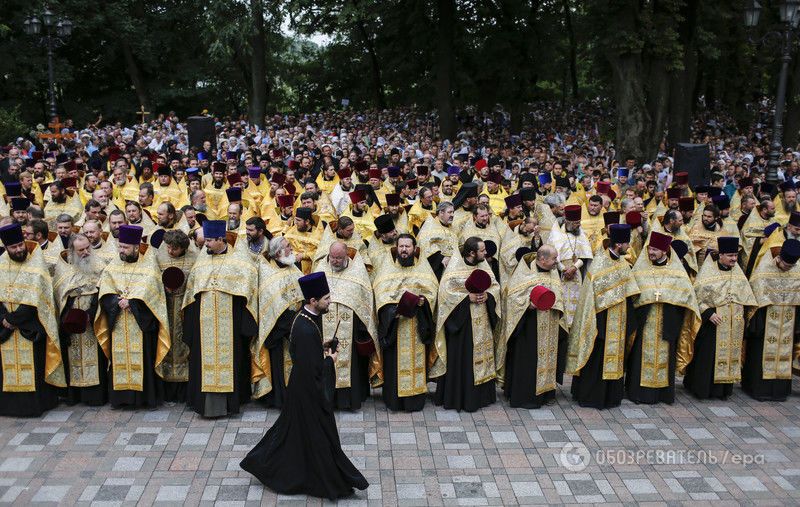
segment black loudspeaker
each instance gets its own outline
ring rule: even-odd
[[[188,138],[190,148],[197,148],[202,149],[204,141],[210,141],[212,150],[216,148],[216,138],[215,127],[213,118],[205,116],[194,116],[187,118]]]
[[[705,185],[710,183],[711,170],[710,165],[710,147],[706,144],[677,143],[674,161],[674,172],[687,172],[689,176],[689,183],[691,188],[700,185]]]

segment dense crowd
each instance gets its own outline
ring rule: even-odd
[[[284,403],[294,355],[289,337],[303,305],[320,298],[300,287],[300,276],[324,272],[331,293],[320,331],[326,343],[337,339],[335,408],[354,411],[378,387],[389,410],[421,410],[435,381],[434,404],[471,412],[496,401],[498,385],[511,406],[533,408],[552,401],[566,374],[572,376],[571,395],[581,406],[611,408],[627,397],[638,403],[673,403],[677,375],[697,398],[727,398],[736,383],[757,399],[783,400],[791,393],[792,366],[797,366],[795,306],[800,305],[800,214],[796,199],[800,154],[789,148],[781,155],[778,186],[766,182],[768,104],[756,104],[752,130],[738,133],[732,118],[703,112],[693,124],[691,141],[709,145],[710,178],[696,185],[664,148],[653,160],[622,159],[603,135],[610,110],[599,101],[564,107],[556,102],[535,104],[518,134],[512,134],[508,113],[463,111],[458,114],[459,131],[455,139],[438,139],[435,115],[406,110],[273,116],[261,127],[241,121],[215,119],[216,138],[190,147],[186,124],[172,112],[130,128],[119,124],[80,129],[67,122],[57,142],[21,138],[0,149],[0,238],[5,246],[0,261],[0,358],[0,415],[38,415],[61,402],[151,407],[164,402],[185,402],[204,417],[225,416],[253,399],[278,408]]]

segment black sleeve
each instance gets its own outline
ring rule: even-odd
[[[129,301],[129,308],[137,324],[143,333],[158,333],[159,325],[159,321],[150,310],[145,303],[139,300],[131,299]]]
[[[417,329],[419,338],[423,344],[428,345],[432,343],[435,337],[435,325],[433,319],[430,303],[426,298],[426,300],[422,307],[418,308],[416,317],[417,319]]]
[[[559,326],[558,329],[558,338],[557,361],[556,375],[557,383],[561,385],[563,384],[563,376],[566,369],[568,348],[568,339],[569,333]]]
[[[454,308],[444,323],[446,335],[453,335],[459,332],[467,322],[470,322],[470,304],[468,296],[465,296],[463,300]]]
[[[397,305],[393,304],[387,304],[380,308],[378,312],[378,341],[382,349],[390,347],[396,342],[398,320],[396,317],[396,311]]]
[[[17,309],[13,311],[5,313],[2,317],[10,324],[16,327],[23,337],[33,342],[37,341],[46,335],[44,330],[38,320],[37,308],[29,305],[20,305]],[[3,327],[3,331],[8,333],[4,339],[0,338],[4,341],[10,337],[14,330],[7,330]]]
[[[100,305],[103,311],[106,313],[108,322],[109,329],[113,329],[114,326],[119,315],[120,309],[118,305],[120,297],[115,294],[105,294],[100,300]]]
[[[487,296],[486,305],[489,318],[490,326],[493,330],[496,327],[499,321],[496,314],[496,307],[497,303],[495,300],[493,295],[487,292],[486,294]]]
[[[716,308],[712,307],[702,312],[701,317],[703,323],[709,321],[710,317],[716,312]]]
[[[196,326],[199,321],[199,310],[200,304],[199,300],[202,296],[202,294],[198,294],[195,300],[186,307],[183,312],[183,327],[182,340],[187,346],[191,347],[196,333],[200,333]]]
[[[444,271],[444,267],[443,262],[444,257],[440,251],[438,251],[433,254],[427,257],[428,262],[430,266],[434,272],[438,280],[441,280],[441,277]]]
[[[626,300],[626,330],[625,334],[626,338],[636,332],[638,325],[638,319],[639,315],[634,305],[633,297],[628,297]]]
[[[293,310],[287,308],[281,315],[265,340],[264,347],[268,349],[273,349],[280,346],[282,347],[285,339],[289,334],[295,314]]]

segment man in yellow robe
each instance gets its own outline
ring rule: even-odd
[[[207,220],[202,224],[207,252],[199,255],[186,282],[186,290],[183,302],[184,321],[183,340],[190,347],[189,364],[189,379],[187,389],[187,405],[204,417],[217,417],[239,412],[241,405],[250,402],[252,365],[251,356],[251,343],[258,335],[258,273],[255,265],[247,255],[230,247],[226,241],[226,225],[224,221]]]
[[[171,341],[171,347],[162,364],[162,369],[165,391],[165,402],[186,402],[186,391],[189,374],[189,347],[183,342],[183,330],[184,324],[182,306],[186,288],[186,283],[198,253],[195,249],[189,249],[190,240],[187,234],[182,231],[174,229],[164,232],[160,247],[151,237],[151,244],[155,249],[165,293],[167,312]]]
[[[378,314],[378,336],[382,351],[384,382],[382,391],[384,402],[389,410],[410,412],[423,410],[427,393],[426,345],[432,343],[434,334],[433,310],[435,306],[438,289],[438,282],[427,261],[416,257],[416,242],[410,234],[400,234],[396,242],[396,250],[376,265],[373,286]]]
[[[2,368],[0,379],[0,415],[15,417],[37,417],[58,405],[58,388],[67,387],[58,334],[52,284],[45,261],[35,244],[28,245],[24,240],[20,224],[10,224],[0,227],[0,238],[6,251],[0,258],[0,361]]]
[[[705,260],[694,284],[701,319],[696,337],[689,333],[682,334],[679,339],[677,358],[677,371],[684,376],[684,387],[698,399],[727,399],[732,393],[733,385],[741,379],[741,362],[747,307],[756,307],[757,303],[747,279],[737,263],[739,237],[720,236],[717,240],[718,246],[718,261],[710,256]]]
[[[102,274],[99,286],[99,297],[100,309],[94,322],[95,334],[110,364],[109,372],[111,387],[109,398],[112,406],[154,407],[163,402],[162,363],[171,346],[164,293],[155,256],[152,251],[140,253],[143,230],[140,226],[122,225],[120,229],[118,241],[119,256],[108,264]]]
[[[82,403],[91,406],[102,406],[108,401],[108,388],[107,361],[90,322],[94,322],[98,308],[98,289],[100,276],[107,262],[99,257],[97,251],[92,248],[89,240],[84,234],[76,234],[68,248],[59,255],[54,266],[54,288],[62,329],[62,341],[66,346],[64,357],[68,383],[67,400],[69,404]]]
[[[295,211],[294,224],[284,234],[284,236],[290,244],[298,262],[300,262],[304,274],[310,273],[312,269],[313,257],[322,236],[323,229],[320,224],[315,224],[311,208],[300,207]]]
[[[693,338],[697,331],[700,315],[694,289],[687,274],[670,245],[673,237],[659,232],[652,232],[646,251],[642,252],[633,268],[633,275],[640,292],[633,302],[637,312],[637,331],[633,342],[629,343],[625,378],[627,399],[641,404],[674,403],[676,359],[678,339],[682,332]]]
[[[377,345],[377,330],[373,291],[367,271],[360,256],[356,255],[351,260],[347,253],[347,248],[342,242],[334,242],[330,247],[328,256],[320,261],[316,270],[325,273],[331,290],[331,302],[328,313],[323,316],[323,342],[337,337],[339,341],[338,354],[335,364],[336,387],[333,404],[336,409],[354,411],[358,410],[369,395],[371,386],[376,388],[383,383],[380,350]]]
[[[762,260],[755,268],[750,278],[750,282],[758,307],[749,313],[742,374],[742,389],[752,398],[762,401],[785,401],[792,392],[792,373],[800,368],[800,346],[797,341],[798,317],[797,309],[800,303],[800,240],[788,239],[774,252],[767,250]]]
[[[500,287],[485,260],[486,250],[484,241],[477,237],[466,238],[460,253],[455,253],[444,272],[439,286],[435,342],[429,353],[429,377],[437,379],[437,387],[434,399],[435,404],[450,409],[472,412],[496,402],[496,366],[494,352],[494,332],[501,319]]]
[[[601,409],[619,406],[624,396],[625,351],[628,338],[635,333],[637,324],[633,301],[639,290],[625,256],[631,240],[631,226],[627,224],[611,224],[608,229],[609,235],[608,248],[597,253],[589,267],[579,298],[578,305],[570,334],[566,369],[573,377],[571,390],[573,398],[580,406]]]

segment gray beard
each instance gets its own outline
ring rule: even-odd
[[[795,235],[787,231],[786,232],[787,239],[794,239],[796,240],[800,238],[800,235]]]
[[[195,210],[199,212],[204,213],[207,211],[207,205],[205,204],[194,205]]]
[[[340,272],[344,271],[347,267],[347,264],[343,265],[345,266],[340,267],[336,267],[331,265],[331,268],[333,272]]]
[[[277,261],[282,264],[286,266],[292,265],[296,263],[296,256],[293,252],[291,255],[287,256],[281,256],[277,258]]]
[[[72,252],[70,252],[68,258],[69,262],[81,275],[85,275],[96,279],[102,271],[102,267],[94,255],[90,255],[84,258],[78,256]]]

